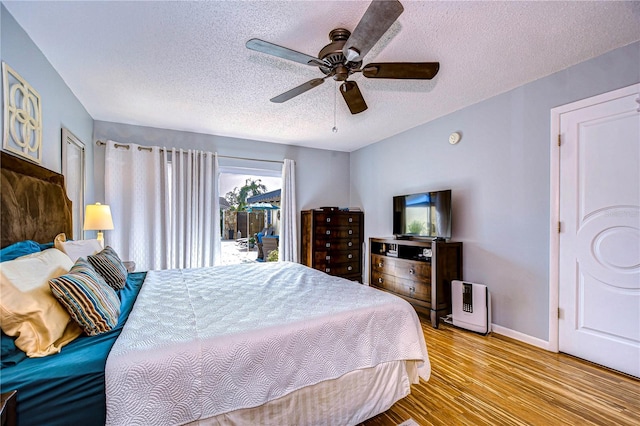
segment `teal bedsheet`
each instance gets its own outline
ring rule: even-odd
[[[105,385],[105,365],[108,354],[120,333],[127,319],[147,273],[129,273],[125,288],[119,292],[121,303],[121,311],[117,327],[106,333],[96,336],[81,336],[63,348],[60,353],[42,358],[24,358],[14,365],[3,366],[0,375],[0,386],[3,393],[17,388],[17,412],[18,425],[70,425],[77,426],[104,425],[106,418]]]

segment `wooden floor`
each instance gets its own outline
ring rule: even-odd
[[[387,411],[365,422],[365,426],[396,425],[410,418],[423,425],[640,425],[640,380],[611,371],[570,356],[552,353],[497,334],[484,336],[445,325],[435,330],[423,319],[422,325],[430,357],[432,371],[430,380],[413,386],[411,395],[398,402]]]

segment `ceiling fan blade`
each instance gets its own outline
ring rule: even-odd
[[[364,111],[368,108],[362,95],[356,82],[352,81],[345,81],[340,87],[340,91],[344,99],[352,114],[356,114],[360,113]]]
[[[432,79],[439,71],[440,62],[423,62],[417,63],[399,62],[397,63],[374,63],[368,64],[362,68],[362,73],[365,77],[372,78],[403,79]]]
[[[269,100],[275,103],[282,103],[291,99],[313,88],[318,86],[324,82],[324,78],[318,78],[309,81],[305,83],[279,95]]]
[[[358,24],[343,47],[343,53],[349,62],[356,62],[362,59],[391,26],[404,10],[400,2],[396,0],[373,0]]]
[[[249,49],[289,60],[307,65],[316,66],[327,66],[321,60],[315,57],[284,47],[262,40],[254,38],[246,42],[246,47]]]

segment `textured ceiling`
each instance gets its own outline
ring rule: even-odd
[[[336,107],[337,134],[332,132],[337,88],[332,80],[283,104],[270,103],[269,99],[323,74],[316,68],[277,58],[246,49],[245,42],[255,37],[314,56],[329,42],[328,33],[337,26],[353,30],[367,8],[370,1],[330,1],[90,2],[2,2],[31,37],[94,119],[336,150],[349,152],[640,39],[640,2],[553,2],[485,1],[449,2],[401,0],[405,11],[365,58],[364,63],[376,61],[441,62],[439,74],[431,81],[368,79],[358,74],[352,77],[358,84],[370,109],[352,116],[338,92]]]

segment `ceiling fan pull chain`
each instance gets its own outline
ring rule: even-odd
[[[337,99],[337,82],[335,79],[334,81],[334,125],[332,129],[333,133],[337,133],[338,131],[338,129],[336,125],[336,119]]]

